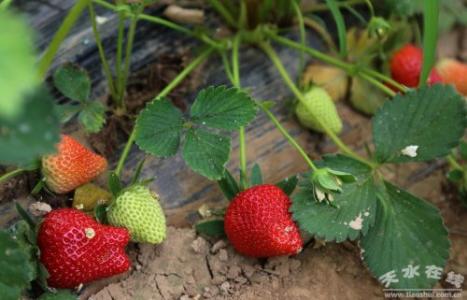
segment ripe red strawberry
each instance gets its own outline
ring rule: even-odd
[[[462,95],[467,96],[467,64],[457,61],[453,59],[442,59],[437,65],[436,67],[442,78],[445,83],[454,85],[457,91]]]
[[[390,62],[391,75],[394,80],[409,87],[417,87],[419,83],[422,68],[423,60],[423,50],[411,44],[408,44],[395,52]],[[441,78],[434,68],[430,73],[428,80],[428,84],[432,85],[436,83],[442,82]]]
[[[298,228],[292,219],[289,209],[291,202],[289,198],[281,189],[273,185],[265,184],[252,187],[238,194],[232,201],[227,209],[224,221],[224,227],[228,238],[236,250],[243,255],[254,257],[267,257],[296,254],[301,251],[303,244]]]
[[[48,284],[55,288],[73,288],[88,282],[122,273],[128,270],[131,263],[125,252],[125,247],[129,241],[130,237],[127,229],[102,225],[89,216],[79,210],[68,208],[54,210],[46,215],[39,229],[38,236],[38,245],[40,249],[40,259],[50,274]]]
[[[107,163],[106,159],[96,154],[85,147],[72,137],[67,135],[62,135],[62,139],[58,145],[58,153],[52,155],[46,156],[42,158],[42,171],[47,185],[54,193],[66,193],[73,190],[79,186],[88,182],[107,169]]]

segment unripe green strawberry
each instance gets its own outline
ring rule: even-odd
[[[295,111],[300,122],[304,126],[315,131],[324,132],[323,127],[319,124],[324,124],[333,132],[337,134],[341,132],[342,128],[342,122],[337,112],[335,105],[327,92],[322,88],[314,86],[304,94],[305,102],[303,103],[300,101],[296,107]]]
[[[155,244],[160,243],[166,238],[166,223],[163,211],[158,201],[158,196],[152,193],[147,187],[140,185],[135,185],[122,192],[112,203],[109,207],[107,215],[109,223],[115,226],[124,227],[128,229],[131,235],[132,240],[136,242],[145,242]]]

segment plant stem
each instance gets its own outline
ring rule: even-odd
[[[310,167],[312,170],[316,171],[317,169],[316,165],[313,162],[309,157],[304,150],[296,141],[287,131],[272,113],[269,109],[262,104],[260,103],[259,105],[261,109],[265,112],[272,122],[283,135],[292,146],[297,150],[307,163]]]
[[[401,84],[393,79],[385,75],[371,69],[367,68],[362,68],[361,71],[375,78],[385,82],[398,89],[403,92],[407,92],[409,89],[405,86]]]
[[[158,95],[154,97],[153,102],[161,98],[161,97],[165,97],[171,91],[182,81],[199,65],[206,60],[208,56],[213,52],[213,48],[209,48],[205,50],[188,65],[161,91]],[[122,153],[117,164],[115,171],[116,175],[120,176],[124,166],[125,161],[134,142],[136,137],[136,130],[134,126]]]
[[[71,9],[58,30],[55,34],[44,54],[40,60],[38,64],[38,70],[40,78],[44,78],[61,44],[66,37],[69,32],[88,4],[90,0],[78,0],[75,5]]]
[[[213,7],[225,20],[229,25],[235,28],[237,27],[237,23],[235,21],[233,17],[230,13],[219,0],[209,0],[209,2]]]
[[[305,46],[306,40],[306,35],[304,19],[299,6],[297,2],[293,0],[292,3],[293,8],[295,11],[296,16],[298,23],[300,35],[300,43],[304,46]],[[299,61],[298,74],[301,74],[303,71],[305,65],[304,50],[300,51],[300,57]]]
[[[189,29],[172,22],[159,17],[147,15],[148,14],[140,14],[137,16],[138,20],[144,20],[149,21],[153,23],[161,25],[191,36],[192,36],[196,35]],[[106,8],[115,12],[117,12],[121,11],[121,9],[115,5],[114,5],[103,0],[93,0],[94,3],[101,6]],[[135,15],[130,12],[127,12],[128,15],[133,16]]]
[[[304,24],[317,32],[332,52],[337,52],[337,48],[333,40],[327,31],[317,22],[310,18],[305,17],[304,20]]]
[[[234,81],[232,70],[226,54],[225,52],[221,52],[220,54],[222,58],[224,69],[226,74],[228,78],[231,82],[235,82]]]
[[[395,92],[388,87],[372,77],[362,72],[358,74],[358,76],[366,80],[376,86],[381,90],[391,97],[394,97],[396,94],[396,92]]]
[[[122,81],[122,65],[123,47],[124,39],[125,21],[126,17],[124,11],[118,11],[118,27],[117,42],[116,65],[117,80],[116,78],[117,99],[114,99],[117,108],[121,108],[122,106],[120,95],[123,88],[121,85]]]
[[[453,154],[448,154],[450,155],[446,156],[446,159],[451,166],[452,168],[463,171],[463,169],[461,165],[457,162]]]
[[[239,130],[239,148],[240,161],[241,183],[242,187],[245,188],[247,187],[248,178],[247,173],[246,142],[245,135],[245,129],[242,125]],[[240,89],[241,87],[240,77],[239,58],[239,50],[241,39],[240,35],[238,34],[233,38],[232,49],[232,76],[233,80],[232,82],[234,86]]]
[[[394,86],[403,91],[407,91],[407,87],[404,86],[396,82],[392,79],[382,74],[370,69],[366,68],[358,68],[354,65],[340,60],[312,48],[306,47],[305,48],[299,43],[293,41],[286,38],[281,37],[275,34],[269,34],[270,37],[275,41],[286,46],[300,50],[304,51],[313,57],[324,62],[342,69],[350,75],[353,76],[358,75],[361,73],[369,75],[365,79],[372,77],[376,77]],[[368,81],[384,92],[387,92],[386,87],[379,82],[375,80]]]
[[[289,47],[294,48],[298,50],[302,50],[307,53],[311,56],[326,63],[333,65],[342,69],[350,74],[354,74],[356,68],[351,64],[345,62],[326,54],[312,48],[302,46],[301,44],[289,39],[280,36],[271,32],[267,35],[273,40],[279,43]]]
[[[0,183],[2,183],[26,171],[27,170],[19,168],[4,174],[0,176]]]
[[[104,73],[106,77],[111,95],[113,100],[117,99],[117,96],[113,80],[113,76],[105,54],[99,32],[97,26],[96,15],[92,1],[89,5],[89,11],[92,27],[93,32],[98,50]]]
[[[137,22],[138,20],[136,16],[132,16],[130,26],[127,37],[127,43],[125,53],[125,62],[120,85],[122,87],[121,88],[119,96],[119,100],[120,104],[123,109],[125,108],[125,104],[124,100],[128,75],[130,67],[131,57],[134,40],[136,30]]]
[[[307,103],[303,95],[298,88],[294,83],[290,77],[282,63],[276,53],[269,44],[261,43],[260,46],[270,59],[276,67],[283,79],[286,84],[299,101],[303,103]],[[364,158],[357,154],[341,141],[339,137],[324,123],[320,120],[319,116],[315,116],[315,118],[318,122],[321,127],[324,131],[333,141],[343,153],[372,167],[376,167],[375,163]],[[310,111],[313,115],[314,115],[314,111]]]

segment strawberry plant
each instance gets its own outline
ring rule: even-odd
[[[465,133],[465,64],[451,59],[435,60],[435,49],[439,28],[440,2],[435,0],[425,1],[419,6],[407,1],[385,1],[381,11],[370,1],[361,1],[370,16],[365,18],[346,1],[327,0],[308,9],[299,1],[206,1],[225,24],[227,35],[216,34],[206,26],[192,28],[146,13],[146,8],[157,1],[130,1],[78,0],[71,9],[36,65],[31,31],[20,17],[9,10],[11,1],[0,2],[0,26],[18,28],[19,35],[6,31],[0,35],[0,163],[18,167],[0,177],[0,184],[24,172],[40,170],[42,178],[31,193],[36,195],[43,183],[49,193],[73,195],[73,208],[61,208],[47,212],[39,223],[18,206],[18,213],[24,218],[10,229],[0,231],[0,284],[6,299],[16,299],[39,288],[44,292],[40,299],[71,299],[74,295],[52,288],[69,289],[127,271],[131,263],[124,250],[128,242],[159,244],[164,242],[168,231],[160,197],[148,185],[154,179],[140,180],[144,159],[132,170],[126,162],[134,144],[147,155],[166,158],[179,154],[191,171],[217,183],[229,202],[225,208],[210,212],[208,217],[194,225],[199,234],[218,238],[225,236],[241,255],[261,258],[297,254],[306,246],[305,238],[310,237],[330,242],[358,241],[363,262],[386,289],[429,289],[439,280],[439,276],[402,276],[408,267],[443,270],[449,257],[450,241],[439,210],[431,204],[396,185],[386,171],[395,165],[405,168],[408,163],[422,163],[446,157],[451,167],[449,177],[465,193],[465,169],[459,160],[465,160],[465,145],[460,143]],[[95,153],[69,135],[61,134],[60,121],[65,124],[76,116],[87,134],[100,132],[106,124],[106,116],[121,117],[126,115],[127,87],[137,24],[144,21],[167,27],[198,41],[197,55],[135,116],[125,116],[134,122],[123,150],[108,174],[107,187],[91,182],[108,169],[107,159]],[[240,48],[254,46],[262,52],[295,99],[291,109],[303,127],[326,135],[338,148],[338,153],[308,154],[276,117],[275,102],[257,98],[240,74]],[[278,183],[265,183],[258,163],[248,170],[246,127],[262,112],[302,158],[308,170],[301,174],[292,174]],[[76,64],[67,63],[51,71],[51,64],[62,42],[86,9],[112,102],[106,106],[94,98],[88,73]],[[188,110],[181,110],[172,100],[169,93],[205,61],[218,56],[230,84],[204,87],[196,93]],[[344,127],[336,102],[349,93],[349,101],[360,111],[372,116],[372,142],[365,157],[350,148],[339,136]],[[101,40],[96,6],[114,12],[118,18],[115,57],[111,59]],[[306,70],[297,81],[292,77],[275,49],[278,45],[299,53],[299,71]],[[313,14],[327,9],[334,20],[338,44]],[[307,26],[314,30],[329,47],[330,54],[307,45]],[[232,138],[238,138],[239,150],[238,177],[226,169],[232,153]],[[44,81],[49,73],[57,90],[70,101],[65,104],[56,104]],[[363,29],[347,28],[344,8],[364,23]],[[296,41],[284,34],[297,24],[300,40]],[[308,56],[321,62],[304,70],[304,61]],[[418,29],[416,15],[423,14],[423,36]],[[122,171],[133,171],[133,180],[127,180]]]

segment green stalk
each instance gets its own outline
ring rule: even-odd
[[[125,107],[124,99],[125,95],[127,81],[130,67],[131,57],[133,46],[136,29],[138,19],[136,18],[138,17],[133,16],[131,20],[130,27],[128,32],[126,49],[125,52],[125,62],[120,84],[121,88],[119,96],[120,107],[124,109]]]
[[[328,32],[317,22],[310,18],[309,18],[304,17],[304,24],[317,32],[321,37],[328,47],[333,53],[337,52],[337,48],[332,38]]]
[[[166,96],[171,91],[182,81],[199,65],[206,60],[213,50],[212,48],[208,48],[208,49],[204,51],[188,65],[161,91],[158,95],[154,97],[153,101]],[[124,166],[125,161],[134,142],[136,137],[136,131],[134,126],[122,153],[117,164],[115,171],[116,175],[120,176]]]
[[[387,83],[392,86],[398,89],[403,92],[406,92],[410,89],[406,87],[407,86],[401,84],[393,79],[385,75],[371,69],[367,68],[363,68],[362,67],[361,72],[368,74],[370,76],[380,80]]]
[[[300,42],[305,48],[306,39],[306,35],[304,19],[299,6],[296,0],[292,0],[292,5],[295,12],[298,23],[300,35]],[[304,68],[305,62],[304,53],[303,51],[304,50],[300,51],[300,57],[299,64],[298,73],[301,74]]]
[[[144,20],[167,27],[180,32],[190,35],[194,35],[194,33],[189,29],[172,22],[159,17],[147,15],[145,14],[140,14],[136,17],[140,20]],[[121,9],[115,5],[112,4],[103,0],[93,0],[94,3],[98,5],[106,8],[115,12],[117,12],[121,11]],[[129,11],[126,13],[130,15],[131,16],[135,16]]]
[[[283,79],[286,84],[299,101],[306,104],[306,101],[303,95],[298,88],[294,83],[290,77],[282,63],[276,53],[270,45],[263,42],[260,46],[270,59],[276,67]],[[339,137],[324,123],[320,121],[320,118],[315,116],[315,118],[318,122],[321,127],[324,131],[338,147],[343,153],[372,167],[376,167],[375,163],[364,158],[357,154],[341,141]],[[311,111],[312,115],[315,112]]]
[[[370,69],[364,68],[358,68],[352,64],[342,61],[331,56],[316,50],[312,48],[307,47],[303,48],[301,44],[274,34],[269,34],[272,40],[284,45],[295,49],[302,50],[309,54],[311,56],[319,60],[342,69],[347,73],[352,76],[358,75],[361,73],[370,75],[364,78],[366,79],[371,77],[375,77],[392,85],[403,91],[408,91],[407,87],[403,86],[392,79],[382,74]],[[369,82],[379,88],[384,92],[387,92],[386,87],[375,80],[369,81]],[[382,85],[384,88],[382,89]]]
[[[393,97],[396,95],[396,92],[395,92],[388,87],[372,77],[365,73],[362,72],[358,74],[358,76],[364,79],[373,84],[373,85],[378,87],[381,91],[385,92],[388,96]]]
[[[116,66],[116,70],[117,76],[116,83],[117,97],[115,100],[117,108],[122,108],[122,102],[120,97],[121,91],[125,88],[121,86],[122,80],[122,65],[123,47],[124,39],[125,21],[126,17],[124,11],[118,11],[118,26],[117,43]]]
[[[300,154],[310,167],[314,172],[318,169],[316,166],[306,153],[305,151],[296,141],[287,131],[272,113],[268,108],[261,104],[259,104],[260,108],[265,112],[272,122],[283,135],[286,138],[290,145],[292,145]]]
[[[184,27],[177,24],[161,18],[144,14],[142,14],[137,17],[140,20],[144,20],[149,21],[156,24],[161,25],[188,35],[193,36],[195,35],[194,32],[189,29]]]
[[[78,0],[75,5],[71,9],[58,30],[55,34],[52,40],[38,64],[38,70],[40,78],[44,78],[61,44],[66,37],[69,32],[88,4],[90,0]]]
[[[96,15],[92,1],[89,5],[89,11],[92,27],[93,32],[98,50],[104,73],[106,77],[111,95],[112,99],[116,100],[117,96],[113,79],[112,73],[105,54],[99,32],[97,26]]]
[[[214,9],[222,16],[229,25],[235,28],[237,27],[237,25],[233,17],[230,13],[219,0],[209,0],[209,2]]]
[[[235,82],[234,81],[232,70],[226,54],[225,52],[221,52],[221,54],[220,54],[222,58],[224,69],[226,74],[228,78],[231,82]]]
[[[336,0],[326,0],[326,3],[330,10],[332,14],[336,24],[338,32],[339,48],[339,52],[341,57],[343,57],[343,58],[347,56],[347,46],[346,31],[346,27],[345,22]]]
[[[371,17],[374,17],[375,15],[375,13],[373,5],[370,0],[367,0],[365,1],[368,8],[369,8]]]
[[[348,73],[353,75],[355,72],[355,67],[351,64],[345,62],[326,54],[312,48],[307,47],[303,47],[301,44],[289,39],[280,36],[272,32],[268,32],[268,36],[273,40],[279,43],[289,47],[294,48],[298,50],[302,50],[306,53],[315,58],[326,63],[333,65],[342,69]]]
[[[246,147],[245,129],[242,125],[239,130],[240,169],[241,175],[241,186],[246,189],[248,180],[247,170]],[[234,86],[240,89],[241,87],[240,77],[239,58],[239,50],[241,38],[238,33],[233,39],[232,50],[232,74],[233,82],[232,82]]]
[[[0,177],[0,183],[2,183],[26,171],[27,170],[19,168],[4,174],[1,176]]]
[[[463,171],[463,170],[462,166],[458,163],[453,154],[452,153],[445,157],[450,165],[453,169],[457,169],[458,170]]]
[[[423,63],[422,70],[419,83],[419,86],[425,85],[435,61],[436,48],[437,44],[438,30],[439,0],[424,0],[424,12],[423,17],[424,21],[423,34]]]

